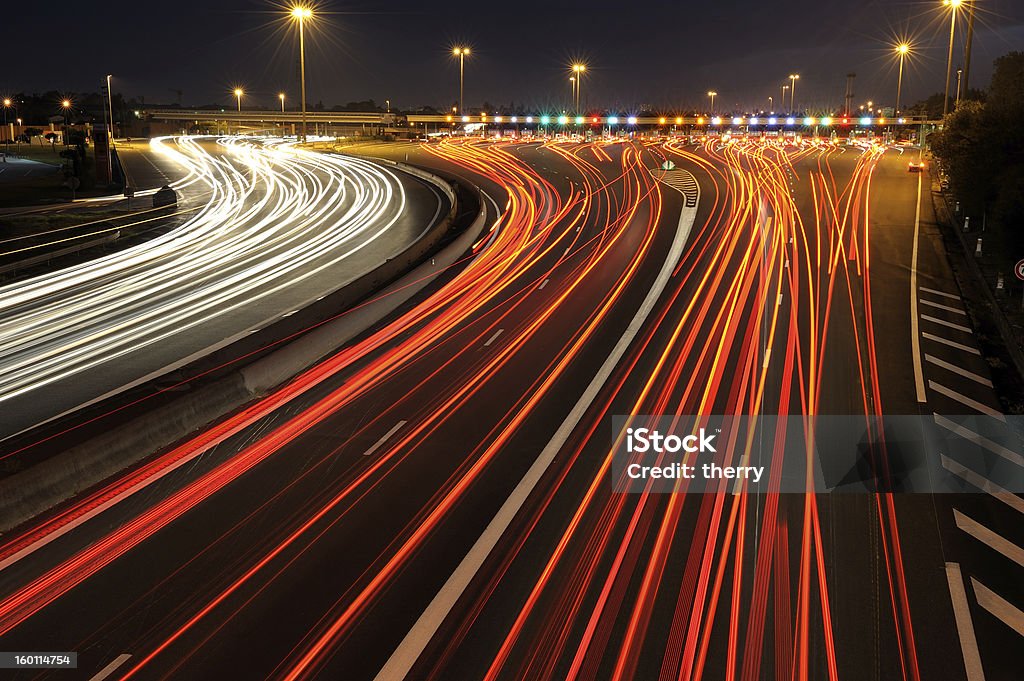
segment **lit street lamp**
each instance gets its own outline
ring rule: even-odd
[[[278,97],[279,97],[281,108],[281,112],[284,113],[285,111],[285,94],[283,93],[279,93]]]
[[[9,139],[7,138],[8,124],[8,110],[12,104],[12,100],[8,98],[3,98],[4,122],[4,133],[5,151],[4,162],[6,162],[6,155],[9,154]],[[11,132],[11,137],[13,137],[13,129]]]
[[[241,98],[244,93],[241,88],[235,88],[233,92],[236,97],[237,103],[237,108],[238,112],[241,112]]]
[[[768,96],[769,102],[769,111],[774,114],[773,96]]]
[[[791,98],[791,112],[795,111],[795,85],[796,81],[800,78],[799,74],[790,74],[789,78],[791,82],[791,92],[790,90]]]
[[[581,91],[582,78],[583,74],[586,70],[586,66],[580,63],[572,64],[572,69],[575,75],[575,113],[578,115],[580,111]]]
[[[898,116],[900,112],[902,82],[904,66],[904,61],[906,56],[910,50],[910,45],[904,42],[900,44],[895,48],[899,56],[899,61],[898,80],[895,111],[896,115]]]
[[[300,55],[301,125],[302,141],[306,142],[307,132],[306,105],[305,63],[304,52],[304,21],[313,17],[311,8],[300,6],[296,6],[291,9],[290,16],[298,22],[299,32]]]
[[[962,0],[943,0],[944,5],[950,7],[950,28],[948,48],[947,66],[943,105],[943,118],[947,115],[948,111],[950,83],[951,84],[953,49],[957,10],[962,3]]]
[[[460,69],[459,72],[459,88],[458,113],[462,114],[464,105],[464,58],[471,53],[468,47],[455,47],[453,50],[453,55],[459,58]]]
[[[788,85],[781,85],[781,98],[780,102],[783,107],[785,107],[785,99],[786,99],[785,95],[790,86]]]
[[[714,98],[719,94],[715,91],[710,91],[707,93],[710,99],[710,109],[709,113],[714,114]]]

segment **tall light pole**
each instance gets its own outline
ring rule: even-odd
[[[952,69],[952,60],[957,9],[962,5],[962,0],[943,0],[943,5],[950,7],[950,28],[948,48],[947,65],[943,105],[943,117],[947,116],[949,109],[949,93],[951,81]]]
[[[957,82],[955,100],[955,106],[958,106],[960,98],[961,92],[961,81],[963,70],[958,68],[957,73]]]
[[[769,101],[769,109],[770,113],[774,113],[773,95],[768,97]]]
[[[241,88],[235,88],[233,92],[236,97],[237,103],[237,108],[238,112],[241,112],[241,98],[244,92]]]
[[[12,100],[8,98],[3,98],[4,122],[4,131],[5,151],[4,162],[6,162],[6,155],[9,154],[9,140],[7,139],[8,119],[7,120],[8,110],[12,104]],[[13,137],[13,131],[11,136]]]
[[[790,86],[788,85],[781,85],[781,98],[780,102],[783,107],[785,107],[785,102],[786,98],[785,95]]]
[[[292,18],[298,22],[299,32],[300,60],[301,122],[301,132],[302,142],[306,142],[307,137],[306,102],[305,68],[304,45],[304,21],[313,17],[312,11],[309,7],[301,6],[294,6],[291,10],[290,14]]]
[[[470,49],[466,47],[454,47],[453,52],[454,56],[458,57],[460,66],[459,73],[459,88],[458,113],[462,115],[464,104],[464,57],[470,54]]]
[[[569,78],[571,90],[571,100],[570,107],[575,107],[576,99],[576,76],[570,76]]]
[[[575,112],[578,116],[580,112],[581,92],[581,87],[583,74],[586,70],[586,66],[581,63],[575,63],[572,67],[575,77]]]
[[[901,110],[901,92],[905,58],[910,50],[909,44],[904,42],[900,44],[895,48],[899,56],[898,83],[897,88],[895,112],[898,117]]]
[[[710,99],[710,109],[709,113],[714,115],[714,98],[719,94],[715,91],[708,91],[708,96]]]
[[[791,84],[790,92],[791,96],[791,112],[795,112],[795,85],[796,81],[800,78],[799,74],[790,74],[789,77]]]
[[[106,83],[108,98],[109,121],[110,125],[109,132],[107,156],[108,172],[108,182],[113,182],[112,169],[112,155],[114,147],[114,126],[112,104],[111,79],[112,74],[106,74]]]
[[[278,97],[279,97],[281,108],[281,112],[285,114],[285,101],[286,97],[284,93],[279,93]]]

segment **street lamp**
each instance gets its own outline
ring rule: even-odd
[[[109,133],[107,154],[108,176],[108,182],[113,182],[112,167],[112,158],[114,146],[114,127],[112,103],[111,81],[112,75],[107,73],[106,78],[106,84],[108,97],[109,127]]]
[[[4,122],[4,130],[5,152],[4,160],[6,163],[6,155],[9,154],[9,141],[7,137],[8,124],[7,113],[12,104],[12,100],[8,98],[3,98]],[[10,134],[13,138],[13,129]]]
[[[906,56],[910,50],[909,44],[904,42],[900,44],[895,48],[899,56],[899,61],[898,80],[895,112],[898,116],[900,112],[902,80],[904,67],[904,61]]]
[[[278,97],[279,97],[281,108],[281,112],[284,113],[285,111],[285,99],[286,97],[284,93],[279,93]]]
[[[453,50],[453,55],[459,58],[460,67],[459,76],[459,80],[460,84],[459,88],[458,113],[462,113],[464,104],[464,57],[470,54],[470,49],[467,47],[455,47]]]
[[[774,114],[773,96],[768,96],[769,102],[769,111]]]
[[[714,114],[714,98],[719,94],[715,91],[708,91],[708,95],[710,99],[710,109],[709,113]]]
[[[573,107],[575,106],[576,98],[576,76],[569,76],[571,91],[571,102],[570,106]]]
[[[795,111],[795,85],[796,81],[800,78],[799,74],[790,74],[789,78],[791,82],[791,92],[790,90],[791,98],[791,111]]]
[[[238,112],[241,112],[241,98],[244,93],[241,88],[235,88],[233,92],[236,97],[237,103],[237,108]]]
[[[298,22],[299,32],[300,54],[301,127],[302,137],[302,141],[306,142],[307,132],[306,105],[305,63],[304,52],[304,23],[306,19],[311,19],[313,15],[312,11],[309,7],[299,6],[294,6],[290,12],[290,16]]]
[[[586,66],[580,63],[572,64],[572,69],[575,75],[575,110],[578,115],[580,110],[582,74],[586,71]]]
[[[785,106],[785,99],[786,99],[785,95],[790,86],[788,85],[782,85],[781,88],[781,98],[780,102],[783,107]]]
[[[961,6],[963,0],[943,0],[943,5],[950,7],[950,28],[948,48],[947,66],[943,105],[943,118],[948,112],[949,94],[952,70],[952,61],[957,9]]]

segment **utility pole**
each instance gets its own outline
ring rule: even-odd
[[[975,17],[976,11],[974,0],[971,0],[968,4],[967,10],[968,14],[968,20],[967,33],[965,41],[965,51],[963,71],[963,93],[965,97],[968,94],[970,69]]]

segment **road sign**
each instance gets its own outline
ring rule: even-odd
[[[1024,282],[1024,258],[1016,263],[1014,270],[1016,277]]]
[[[662,171],[663,170],[672,170],[676,168],[675,163],[669,160],[666,160],[661,166]]]

